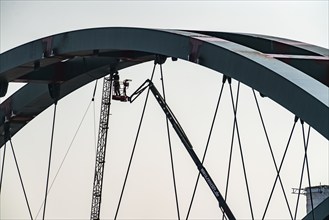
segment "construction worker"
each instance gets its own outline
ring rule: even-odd
[[[114,79],[113,84],[114,88],[114,92],[116,96],[120,96],[121,95],[120,90],[120,86],[119,75],[114,75],[113,78]]]
[[[132,81],[129,79],[125,79],[123,82],[123,87],[124,85],[123,90],[123,96],[127,96],[126,91],[128,89],[129,85],[129,81]]]

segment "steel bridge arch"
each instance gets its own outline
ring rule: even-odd
[[[61,98],[90,82],[106,75],[111,71],[115,71],[155,59],[156,55],[181,59],[207,67],[239,81],[255,89],[265,96],[270,98],[309,124],[327,139],[329,139],[329,54],[327,49],[304,43],[285,39],[259,35],[200,31],[168,30],[116,27],[110,28],[98,28],[81,30],[63,33],[36,40],[0,54],[0,72],[1,90],[5,91],[8,82],[26,82],[27,84],[6,100],[0,106],[0,147],[5,143],[4,129],[6,122],[10,123],[12,137],[31,120],[53,103],[48,90],[48,85],[52,83],[61,83]]]

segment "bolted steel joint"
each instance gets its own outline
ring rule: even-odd
[[[167,58],[166,56],[162,55],[156,55],[155,58],[154,63],[156,64],[160,64],[160,65],[164,64]]]
[[[55,105],[56,104],[60,97],[60,84],[58,83],[50,83],[49,85],[48,83],[48,88],[50,96],[54,101]]]

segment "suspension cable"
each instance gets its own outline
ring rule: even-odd
[[[94,101],[97,88],[98,80],[97,81],[96,79],[95,84],[93,92],[92,100],[90,100],[94,102]]]
[[[231,169],[232,160],[233,154],[233,150],[235,135],[235,128],[236,124],[233,122],[232,134],[230,148],[229,160],[228,165],[227,176],[225,188],[225,193],[224,197],[225,201],[227,200],[229,184]],[[241,84],[238,84],[238,87],[236,95],[236,100],[235,102],[236,114],[238,109],[239,93],[239,85]],[[223,212],[222,219],[222,220],[226,219],[226,217]],[[231,78],[229,78],[229,83],[231,80]]]
[[[286,202],[288,209],[292,220],[293,218],[291,210],[287,197],[279,172],[272,148],[269,138],[268,134],[263,117],[259,104],[258,100],[256,96],[255,91],[256,90],[252,89],[253,94],[256,104],[257,108],[260,118],[262,125],[266,138],[269,148],[274,165],[279,179],[280,185]]]
[[[141,127],[143,121],[144,115],[146,108],[147,103],[150,90],[149,88],[148,88],[144,104],[140,120],[134,143],[127,169],[123,185],[118,203],[114,219],[116,220],[120,208],[123,195],[128,177],[134,154],[136,147],[139,134]],[[156,64],[155,62],[153,68],[153,69],[150,80],[152,81],[154,75]]]
[[[6,147],[6,143],[5,141],[3,155],[1,170],[0,179],[0,196],[1,194],[2,185],[3,177],[4,169],[5,161]]]
[[[175,196],[176,207],[178,220],[180,220],[180,213],[178,197],[176,182],[174,165],[174,161],[172,151],[171,139],[169,125],[169,121],[167,117],[166,118],[166,125],[168,140],[168,142],[170,154],[171,167],[173,183]],[[160,69],[162,88],[163,96],[165,103],[166,101],[165,88],[163,74],[162,64],[160,64]]]
[[[57,101],[55,101],[54,106],[53,120],[52,127],[51,139],[50,144],[50,148],[48,164],[47,178],[46,183],[45,196],[44,200],[43,215],[42,219],[44,220],[45,216],[46,207],[48,192],[49,177],[50,173],[51,160],[52,156],[53,139],[55,127],[55,122],[57,106]]]
[[[310,129],[310,125],[309,128],[307,138],[307,140],[305,140],[305,133],[303,123],[304,125],[304,123],[301,119],[303,137],[304,150],[305,150],[304,156],[301,173],[299,185],[296,205],[294,219],[296,219],[297,215],[298,208],[300,195],[300,190],[302,185],[304,173],[305,164],[307,165],[307,169],[308,171],[308,169],[307,150],[309,141]],[[311,204],[312,210],[313,210],[313,204],[312,193],[311,188],[309,171],[306,172],[308,172],[309,188],[310,188]],[[314,220],[314,212],[312,211],[312,215],[313,219]]]
[[[295,116],[294,121],[294,123],[291,130],[286,147],[282,158],[279,167],[278,172],[275,179],[270,195],[265,209],[263,215],[262,219],[264,219],[266,215],[268,209],[276,184],[279,177],[279,176],[283,163],[285,159],[286,154],[291,141],[292,136],[295,129],[296,124],[298,120],[298,118],[299,117]]]
[[[27,196],[23,181],[21,175],[17,160],[13,145],[11,139],[11,137],[9,140],[11,147],[12,152],[14,157],[14,159],[16,166],[19,176],[20,181],[23,191],[25,199],[29,213],[31,220],[33,220],[32,212],[31,211]]]
[[[93,105],[93,113],[94,129],[94,138],[95,152],[95,156],[97,152],[97,141],[96,136],[97,138],[96,123],[96,118],[95,103],[95,98],[96,92],[98,81],[99,80],[96,80],[94,90],[92,99]]]
[[[313,220],[315,220],[314,212],[313,210],[314,208],[312,195],[311,184],[311,180],[309,166],[307,152],[309,142],[310,130],[311,127],[309,125],[307,140],[306,142],[305,137],[304,124],[303,122],[305,121],[300,121],[302,122],[303,134],[304,143],[305,151],[305,156],[306,166],[308,181],[308,183],[310,191],[311,206],[312,210],[312,216]]]
[[[10,127],[9,122],[5,116],[4,132],[4,140],[5,144],[4,145],[4,152],[2,164],[0,180],[0,194],[1,196],[1,192],[3,177],[5,161],[6,147],[7,140],[8,141],[10,138]]]
[[[231,95],[231,100],[233,109],[234,117],[234,122],[236,125],[237,138],[238,140],[240,153],[244,176],[246,187],[248,198],[251,215],[252,219],[254,219],[254,215],[253,212],[251,199],[247,177],[245,165],[241,142],[237,119],[237,110],[235,104],[234,106],[234,101],[232,89],[231,83],[229,82],[230,93]],[[240,87],[240,82],[238,82],[238,90]]]
[[[49,187],[48,192],[48,196],[52,188],[55,181],[56,180],[59,173],[62,168],[62,167],[73,144],[78,133],[79,132],[83,122],[84,122],[85,117],[88,112],[92,102],[94,101],[92,100],[91,100],[82,118],[74,135],[66,152],[54,177]],[[36,215],[35,220],[38,217],[41,210],[44,204],[45,200],[44,199]]]
[[[206,144],[201,163],[203,164],[207,153],[209,144],[216,118],[217,118],[217,114],[221,98],[224,87],[227,78],[224,74],[223,76],[222,83],[219,95],[216,106],[212,121]],[[198,184],[200,177],[201,172],[198,172],[198,174],[194,188],[192,195],[192,196],[188,210],[186,217],[186,220],[190,217],[189,216],[192,206],[198,185]]]

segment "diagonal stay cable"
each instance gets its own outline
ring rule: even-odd
[[[120,207],[123,195],[128,177],[134,154],[136,147],[139,134],[143,120],[149,95],[150,89],[148,88],[144,104],[140,120],[134,143],[127,169],[123,185],[118,203],[114,219],[116,220]],[[155,71],[156,63],[154,63],[152,74],[150,79],[153,80],[154,73]]]
[[[244,159],[241,142],[239,129],[237,119],[237,110],[235,104],[234,106],[234,101],[232,89],[231,83],[229,82],[230,93],[231,95],[231,100],[233,109],[234,117],[234,122],[236,125],[236,130],[239,147],[240,155],[243,169],[245,182],[246,186],[247,193],[248,197],[249,205],[250,210],[252,219],[254,219],[254,217],[252,205],[248,182],[247,177],[246,169]],[[239,84],[237,85],[240,85],[240,81]]]
[[[176,182],[175,172],[174,165],[174,161],[172,151],[171,138],[169,126],[169,121],[167,117],[166,118],[166,125],[168,140],[169,149],[170,153],[170,157],[172,176],[174,189],[176,206],[178,220],[180,220],[180,213],[178,197]],[[162,64],[160,64],[160,69],[162,88],[163,96],[165,103],[166,101],[165,88],[163,74]]]
[[[86,116],[89,110],[90,106],[93,101],[94,104],[96,90],[97,86],[97,79],[95,85],[93,92],[93,95],[91,100],[88,105],[86,111],[85,111],[81,120],[75,133],[67,150],[55,175],[52,181],[48,190],[48,192],[49,194],[57,177],[64,163],[71,148],[79,131]],[[44,205],[45,200],[43,200],[42,204],[41,204],[39,209],[36,215],[35,219],[37,218],[41,210],[43,205]]]
[[[301,119],[302,127],[303,139],[305,154],[304,152],[304,157],[302,167],[300,178],[298,194],[296,204],[294,219],[298,218],[297,217],[297,213],[299,204],[300,194],[300,190],[302,185],[304,173],[304,169],[306,164],[306,162],[308,166],[307,155],[307,151],[309,139],[310,131],[310,126],[308,132],[307,140],[305,140],[305,133],[303,124],[304,124],[302,120]],[[310,191],[311,199],[311,203],[312,209],[313,211],[313,202],[311,190]],[[310,177],[308,174],[309,182],[309,187],[311,187],[310,181]],[[312,212],[312,216],[314,220],[314,212]]]
[[[33,218],[31,210],[27,196],[23,181],[19,167],[16,156],[13,145],[11,139],[11,137],[9,140],[11,148],[14,158],[14,159],[18,173],[20,181],[23,191],[25,199],[29,213],[31,220],[33,220]]]
[[[294,132],[296,124],[298,120],[298,118],[299,117],[295,116],[294,121],[294,123],[291,130],[286,147],[282,158],[279,167],[278,172],[275,179],[273,186],[271,190],[271,192],[268,200],[263,214],[262,219],[264,219],[266,215],[268,209],[276,184],[279,177],[280,172],[284,161],[285,159],[286,154],[291,141],[292,136]]]
[[[64,163],[68,155],[75,140],[77,135],[78,134],[83,123],[87,113],[88,113],[90,106],[93,101],[92,99],[88,105],[88,106],[80,122],[76,131],[64,156],[60,164],[59,168],[58,168],[54,177],[49,187],[48,192],[48,196],[52,188],[55,181],[56,181],[57,177],[59,174],[60,170],[61,170]],[[35,220],[38,217],[43,205],[44,205],[45,200],[44,199],[36,215]]]
[[[231,168],[233,153],[234,140],[235,136],[235,132],[236,128],[235,129],[236,124],[237,123],[233,122],[232,134],[231,138],[230,149],[228,165],[227,174],[225,189],[225,193],[224,198],[226,202],[227,199],[229,186],[229,182],[230,178]],[[238,109],[239,94],[240,88],[240,83],[238,83],[238,88],[237,88],[235,106],[237,112]],[[222,220],[226,219],[226,217],[223,212],[222,219]],[[229,83],[231,80],[231,78],[229,78]]]
[[[94,88],[92,100],[93,104],[93,120],[94,124],[93,122],[94,130],[94,138],[95,152],[95,156],[97,152],[97,138],[96,123],[96,118],[95,103],[95,98],[97,89],[98,81],[99,80],[96,80]]]
[[[272,148],[269,138],[268,134],[263,117],[259,104],[258,100],[256,96],[255,91],[256,90],[252,89],[253,94],[256,104],[257,108],[260,118],[262,125],[266,138],[271,155],[278,177],[282,191],[284,195],[285,201],[287,205],[288,210],[292,220],[293,218],[291,210],[287,197],[282,181],[280,176],[276,161],[275,160],[274,154]]]
[[[4,168],[5,162],[6,148],[6,143],[5,141],[4,148],[2,162],[1,170],[0,179],[0,196],[1,194],[2,184],[3,180]]]
[[[218,110],[222,94],[227,77],[224,74],[223,76],[222,83],[219,95],[216,106],[210,129],[208,137],[202,159],[201,163],[203,164],[207,153],[210,140],[217,115]],[[194,188],[191,199],[186,217],[186,220],[188,219],[192,206],[196,192],[201,173],[199,171],[198,174]]]
[[[0,185],[0,194],[1,196],[1,191],[2,187],[3,177],[5,161],[6,149],[6,144],[7,142],[10,138],[10,124],[6,117],[5,116],[4,131],[4,142],[5,142],[4,146],[4,150],[2,164],[1,168]]]
[[[57,107],[57,100],[56,102],[55,100],[54,105],[53,121],[52,126],[51,138],[50,145],[50,149],[48,163],[47,177],[46,182],[45,196],[44,201],[43,211],[43,215],[42,219],[44,220],[45,218],[46,206],[47,202],[48,190],[49,178],[50,172],[51,160],[52,156],[53,140],[55,127],[55,123]]]
[[[306,142],[305,139],[304,124],[302,120],[303,133],[303,135],[305,150],[305,154],[304,158],[305,156],[306,166],[307,174],[308,184],[310,191],[311,206],[312,210],[312,219],[315,220],[314,212],[313,211],[314,207],[311,188],[311,180],[309,166],[307,152],[309,142],[310,130],[311,132],[310,128],[311,128],[309,125],[307,140]]]
[[[93,102],[93,119],[94,135],[94,142],[95,154],[96,156],[97,150],[97,136],[96,121],[96,113],[95,102]]]

